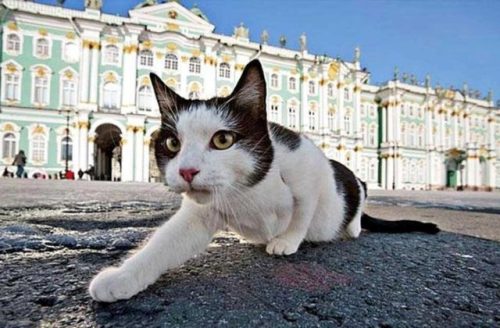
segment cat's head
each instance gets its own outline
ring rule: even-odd
[[[266,87],[264,74],[260,63],[255,59],[246,66],[233,92],[227,97],[217,97],[207,100],[187,100],[178,95],[152,72],[150,76],[159,106],[161,117],[161,127],[155,143],[155,153],[158,165],[165,177],[166,183],[175,192],[185,192],[187,196],[200,203],[205,203],[213,199],[214,193],[222,195],[227,192],[237,193],[243,186],[252,186],[260,182],[266,175],[270,168],[273,158],[273,150],[268,131],[266,115]]]

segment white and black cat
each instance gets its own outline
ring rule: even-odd
[[[302,241],[327,242],[345,235],[357,239],[363,227],[372,231],[395,232],[419,231],[437,234],[439,230],[435,224],[412,221],[385,221],[371,217],[363,213],[367,194],[366,185],[341,163],[327,159],[321,150],[306,137],[266,120],[266,84],[261,64],[255,59],[247,65],[232,94],[223,98],[216,97],[205,101],[183,99],[165,85],[159,77],[151,73],[151,79],[160,108],[162,124],[155,147],[157,161],[169,187],[184,196],[180,209],[154,233],[147,243],[118,267],[110,267],[99,273],[91,282],[89,292],[93,299],[104,302],[128,299],[156,281],[161,274],[180,265],[205,249],[218,229],[229,228],[250,241],[266,245],[267,254],[286,255],[296,253]]]

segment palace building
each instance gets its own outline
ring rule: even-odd
[[[267,32],[263,30],[258,43],[249,40],[249,30],[241,23],[231,36],[214,33],[215,27],[198,7],[188,9],[176,0],[160,4],[153,0],[144,1],[129,11],[129,18],[101,13],[101,1],[86,0],[82,11],[18,0],[0,0],[0,156],[0,170],[10,166],[18,150],[24,150],[27,157],[26,169],[30,177],[40,175],[53,176],[68,167],[75,172],[94,166],[97,179],[119,181],[161,181],[153,153],[153,147],[160,124],[159,112],[148,75],[153,72],[162,77],[167,85],[186,98],[206,98],[229,95],[246,64],[257,57],[263,65],[268,85],[267,111],[269,119],[306,134],[331,158],[346,164],[372,188],[395,189],[439,189],[460,187],[477,190],[490,190],[500,187],[500,111],[494,104],[491,92],[484,99],[465,85],[460,90],[432,84],[429,76],[421,84],[412,77],[395,71],[393,79],[380,85],[370,84],[370,74],[360,63],[360,49],[355,49],[352,61],[308,53],[306,35],[300,36],[300,50],[286,48],[286,39],[282,37],[279,45],[269,45]]]

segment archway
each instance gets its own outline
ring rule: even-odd
[[[97,127],[96,132],[94,159],[95,167],[95,179],[99,180],[116,181],[121,181],[121,158],[122,154],[121,143],[122,136],[121,131],[118,127],[112,124],[106,123]]]
[[[149,182],[164,182],[164,178],[158,166],[155,155],[155,146],[159,133],[157,129],[151,136],[151,141],[149,147],[149,176],[148,178]]]

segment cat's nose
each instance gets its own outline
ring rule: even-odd
[[[194,178],[194,176],[200,172],[200,171],[194,168],[181,168],[180,170],[179,168],[179,173],[186,182],[191,183]]]

